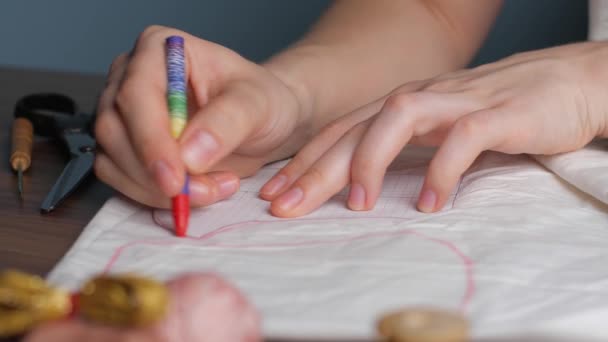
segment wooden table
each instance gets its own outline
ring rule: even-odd
[[[74,97],[82,111],[92,111],[99,93],[104,85],[104,77],[100,75],[85,75],[40,71],[0,68],[0,138],[2,149],[0,175],[0,269],[17,268],[45,276],[71,246],[85,226],[113,191],[92,177],[57,209],[49,214],[40,214],[40,204],[61,172],[68,156],[57,144],[45,139],[36,139],[33,150],[33,159],[31,169],[24,175],[24,200],[20,202],[17,191],[17,177],[11,170],[9,165],[10,145],[10,132],[13,118],[14,104],[21,96],[33,92],[59,92]]]

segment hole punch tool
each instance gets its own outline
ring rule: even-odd
[[[16,103],[14,114],[17,119],[21,118],[29,120],[32,124],[35,135],[53,138],[62,143],[69,153],[70,158],[59,177],[41,204],[41,211],[46,214],[52,211],[79,186],[82,182],[91,172],[93,167],[96,142],[91,130],[95,115],[78,112],[76,104],[70,97],[61,94],[51,93],[37,93],[23,97]]]

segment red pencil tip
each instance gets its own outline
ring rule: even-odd
[[[175,233],[178,237],[185,237],[187,232],[189,216],[189,196],[185,194],[179,194],[172,199],[172,204]]]
[[[68,318],[71,318],[76,317],[77,313],[78,315],[79,306],[80,294],[78,293],[74,293],[70,295],[71,306],[71,310],[68,316]]]

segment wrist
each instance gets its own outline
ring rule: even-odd
[[[314,77],[321,55],[317,47],[309,46],[297,46],[283,52],[273,57],[264,63],[262,65],[283,83],[293,95],[298,105],[297,122],[297,127],[306,130],[311,138],[317,132],[316,113],[320,112],[318,106],[319,100],[318,92],[319,84],[315,84],[315,80],[319,81],[319,77]]]

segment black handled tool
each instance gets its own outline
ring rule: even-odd
[[[41,206],[41,211],[47,213],[56,208],[68,195],[72,193],[93,169],[95,147],[96,143],[91,130],[94,119],[94,115],[78,112],[76,104],[71,98],[61,94],[45,93],[38,93],[25,96],[17,102],[14,113],[16,118],[24,118],[32,122],[34,134],[54,138],[63,143],[69,153],[70,158],[63,171],[44,200]]]

